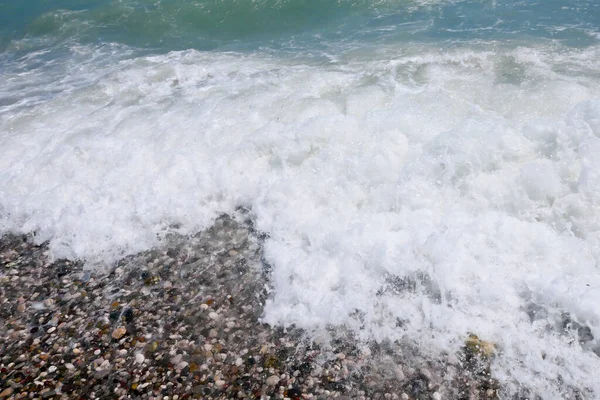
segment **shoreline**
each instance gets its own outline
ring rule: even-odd
[[[341,329],[332,329],[324,339],[293,328],[286,331],[259,323],[268,287],[268,271],[261,259],[261,240],[249,223],[222,216],[207,230],[189,238],[169,237],[161,248],[126,257],[106,271],[86,271],[81,263],[65,260],[49,261],[47,246],[31,244],[24,236],[6,236],[0,239],[0,300],[2,304],[0,332],[0,399],[46,398],[183,399],[189,398],[218,399],[245,398],[260,399],[497,399],[500,392],[497,382],[491,377],[489,361],[469,352],[468,346],[457,355],[442,355],[433,360],[425,358],[417,347],[396,343],[359,343]]]

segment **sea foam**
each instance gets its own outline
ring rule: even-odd
[[[4,100],[0,105],[0,231],[35,232],[39,241],[49,240],[54,257],[83,258],[91,265],[109,264],[120,257],[156,246],[161,235],[174,229],[186,235],[208,227],[217,216],[242,206],[250,209],[258,229],[269,235],[264,247],[266,261],[272,265],[272,292],[265,309],[264,322],[309,328],[343,324],[365,339],[411,339],[438,349],[457,350],[469,331],[498,344],[501,353],[494,363],[494,374],[513,390],[522,383],[549,399],[561,396],[561,384],[599,392],[600,345],[595,338],[579,344],[576,330],[563,332],[565,314],[599,338],[600,190],[600,48],[593,47],[581,50],[539,45],[513,49],[447,50],[423,47],[389,48],[375,53],[342,57],[332,62],[229,53],[175,52],[159,56],[119,57],[120,49],[74,48],[72,61],[23,73],[23,66],[7,66],[0,89]],[[48,78],[47,72],[60,67],[62,80]]]

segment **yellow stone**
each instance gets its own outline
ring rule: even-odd
[[[485,357],[490,357],[494,355],[496,351],[496,346],[494,343],[482,340],[478,336],[470,333],[465,342],[466,349],[473,354],[478,355]]]
[[[148,351],[153,353],[154,352],[158,349],[158,343],[156,342],[152,342],[148,344],[147,343],[146,348]]]

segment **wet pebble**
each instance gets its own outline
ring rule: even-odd
[[[3,398],[10,398],[17,391],[33,398],[47,397],[84,398],[147,398],[176,400],[190,397],[206,399],[218,398],[361,399],[400,398],[401,393],[417,394],[421,398],[434,398],[434,393],[451,393],[456,382],[449,379],[444,391],[438,386],[428,387],[428,376],[443,376],[447,364],[428,364],[429,374],[408,368],[399,348],[386,353],[377,344],[356,342],[342,330],[331,330],[315,338],[296,328],[278,329],[260,322],[269,285],[268,274],[249,265],[263,265],[260,239],[253,235],[252,229],[227,217],[220,217],[212,228],[195,236],[164,238],[164,246],[120,260],[112,272],[83,269],[83,264],[65,260],[62,276],[56,280],[56,266],[47,259],[48,247],[27,244],[26,260],[10,259],[12,273],[0,292],[0,304],[10,304],[1,318],[10,318],[10,324],[0,324],[0,378],[9,371],[21,381],[0,393]],[[22,239],[8,237],[0,240],[0,261],[22,253]],[[477,384],[486,399],[496,398],[497,387],[477,376],[459,384],[465,386]]]
[[[113,339],[117,340],[122,338],[126,333],[127,332],[126,328],[122,327],[118,327],[113,331],[111,335]]]
[[[274,386],[278,384],[280,380],[279,376],[273,375],[266,379],[265,383],[270,386]]]

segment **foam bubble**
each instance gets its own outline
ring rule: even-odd
[[[39,87],[52,93],[34,104],[3,105],[0,141],[0,223],[3,231],[36,232],[40,241],[48,239],[55,257],[81,257],[92,263],[105,262],[157,245],[158,237],[177,223],[182,234],[208,227],[219,213],[233,212],[240,204],[251,209],[259,229],[269,233],[264,255],[272,267],[273,292],[265,308],[265,322],[310,328],[342,323],[366,338],[412,338],[437,348],[456,349],[469,331],[499,344],[503,352],[494,365],[495,372],[510,388],[522,383],[548,398],[562,396],[557,377],[565,384],[600,392],[596,377],[600,369],[597,338],[581,344],[560,325],[565,314],[599,338],[599,300],[600,217],[596,211],[600,193],[598,120],[600,116],[599,48],[580,50],[531,47],[512,50],[447,52],[419,48],[389,49],[385,58],[351,58],[323,64],[236,54],[214,54],[190,51],[127,59],[83,68],[85,81],[69,90],[52,91],[54,81],[40,81]],[[18,72],[7,72],[2,94],[17,90]]]

